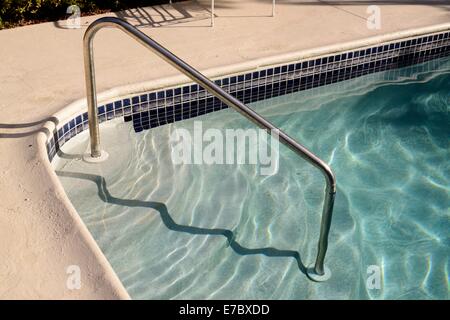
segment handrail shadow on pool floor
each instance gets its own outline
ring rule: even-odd
[[[166,205],[160,202],[117,198],[111,195],[107,187],[105,178],[98,175],[74,172],[65,172],[56,170],[56,174],[61,177],[65,177],[88,180],[94,182],[97,186],[99,198],[104,202],[127,207],[144,207],[153,209],[158,211],[165,226],[172,231],[187,233],[198,235],[221,235],[227,238],[230,247],[239,255],[252,255],[259,254],[271,257],[291,257],[295,259],[301,272],[306,274],[306,268],[301,259],[299,252],[291,250],[282,250],[271,247],[257,248],[251,249],[241,245],[235,240],[235,236],[232,230],[218,228],[212,229],[177,224],[170,215]]]

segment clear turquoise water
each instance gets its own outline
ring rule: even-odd
[[[201,119],[204,128],[252,128],[252,124],[232,110],[226,110],[136,134],[129,123],[114,121],[102,125],[103,146],[110,154],[110,160],[100,165],[91,165],[80,161],[80,154],[87,150],[88,142],[86,132],[68,142],[55,166],[66,192],[132,297],[142,299],[449,299],[450,207],[450,61],[446,59],[404,69],[367,76],[333,85],[254,103],[252,107],[328,162],[335,171],[338,188],[326,264],[333,271],[332,279],[323,283],[313,283],[304,275],[304,267],[315,260],[324,183],[320,173],[282,146],[279,173],[273,176],[260,176],[256,167],[251,165],[172,165],[169,135],[177,128],[193,129],[193,122]],[[380,290],[366,287],[367,268],[372,265],[379,266],[382,272]]]

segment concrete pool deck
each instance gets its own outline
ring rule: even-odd
[[[38,148],[37,133],[42,131],[42,125],[55,113],[71,103],[85,96],[82,48],[82,37],[87,25],[100,16],[82,17],[82,29],[65,29],[62,22],[52,22],[0,31],[0,168],[0,257],[0,299],[104,299],[129,298],[126,291],[71,205],[49,165],[44,152]],[[215,28],[209,27],[209,1],[192,2],[134,10],[109,15],[123,17],[190,64],[202,71],[219,67],[246,63],[267,57],[368,38],[375,36],[450,22],[450,3],[446,1],[380,1],[279,1],[276,8],[276,16],[272,18],[270,1],[217,0]],[[97,91],[102,92],[115,87],[144,82],[177,75],[177,71],[164,63],[118,30],[101,30],[95,39]],[[367,5],[378,3],[381,9],[381,30],[371,30],[366,27]],[[78,265],[81,271],[81,289],[69,290],[66,285],[69,276],[66,272],[69,265]]]

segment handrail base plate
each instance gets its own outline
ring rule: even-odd
[[[326,281],[331,278],[331,271],[328,267],[324,266],[324,274],[322,275],[317,274],[315,271],[314,264],[313,264],[306,269],[306,274],[310,280],[317,282],[322,282]]]
[[[106,151],[102,150],[101,153],[102,154],[98,157],[92,157],[90,153],[87,153],[83,155],[83,161],[87,162],[88,163],[100,163],[105,161],[108,159],[109,155]]]

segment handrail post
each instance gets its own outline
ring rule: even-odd
[[[91,153],[83,158],[89,162],[101,162],[108,157],[107,153],[100,148],[99,122],[97,112],[95,73],[93,51],[93,38],[99,29],[109,26],[118,28],[123,31],[198,84],[211,94],[227,105],[240,113],[253,123],[266,130],[268,134],[278,132],[278,139],[298,155],[320,170],[325,178],[326,183],[324,203],[322,214],[317,257],[314,266],[306,269],[308,277],[316,281],[325,281],[331,276],[331,272],[324,265],[325,256],[328,246],[328,239],[336,190],[336,180],[330,167],[322,160],[302,145],[230,94],[225,91],[219,86],[139,30],[123,20],[113,17],[103,17],[93,22],[87,29],[84,35],[83,41],[85,76],[89,123]]]
[[[96,90],[93,45],[93,38],[96,32],[88,33],[87,29],[83,41],[84,70],[85,68],[85,81],[88,110],[88,118],[90,138],[91,153],[83,156],[83,159],[87,162],[95,163],[104,161],[108,158],[108,154],[104,151],[100,149],[100,139],[98,115],[97,107]]]
[[[326,253],[328,246],[329,231],[331,226],[332,214],[334,203],[335,198],[336,190],[330,189],[330,183],[327,182],[321,223],[320,230],[318,248],[316,260],[314,267],[307,268],[307,273],[310,278],[315,281],[319,282],[328,280],[331,276],[331,271],[324,266],[324,262]]]

